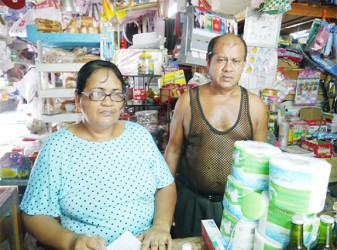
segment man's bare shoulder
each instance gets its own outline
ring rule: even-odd
[[[257,94],[252,92],[248,90],[249,100],[250,104],[254,104],[254,107],[256,104],[259,109],[261,106],[265,106],[264,102],[262,100]]]
[[[179,105],[180,105],[184,106],[189,104],[190,98],[189,91],[184,92],[181,96],[179,96],[177,103]]]

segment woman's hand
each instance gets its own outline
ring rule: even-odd
[[[153,226],[147,230],[137,237],[141,242],[142,240],[141,250],[149,250],[147,249],[154,250],[172,250],[172,240],[171,236],[169,232],[163,228],[159,226]]]
[[[72,240],[70,244],[70,248],[68,249],[75,250],[105,250],[106,248],[106,243],[105,239],[98,236],[77,235],[76,235],[72,238]]]

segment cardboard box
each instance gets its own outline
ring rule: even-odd
[[[321,120],[322,118],[322,111],[320,107],[307,107],[305,108],[301,108],[300,111],[300,119],[303,120]]]
[[[206,244],[208,250],[226,250],[226,243],[223,236],[217,226],[213,219],[208,219],[210,220],[201,220],[201,223],[202,235]]]
[[[315,157],[318,158],[330,158],[332,155],[332,144],[328,142],[324,141],[314,140],[301,140],[300,142],[300,146],[305,149],[306,149],[315,153]]]

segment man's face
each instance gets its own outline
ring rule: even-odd
[[[244,46],[241,41],[241,40],[234,36],[225,36],[224,38],[220,38],[216,43],[213,50],[213,55],[211,59],[207,61],[209,74],[211,78],[211,82],[218,87],[226,88],[231,87],[238,84],[245,66],[245,62],[244,55],[245,55]]]

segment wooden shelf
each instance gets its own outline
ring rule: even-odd
[[[322,18],[324,13],[327,18],[333,18],[337,19],[337,6],[331,5],[310,5],[303,3],[292,3],[291,6],[291,10],[287,11],[284,15],[293,15],[302,16],[313,17]]]

